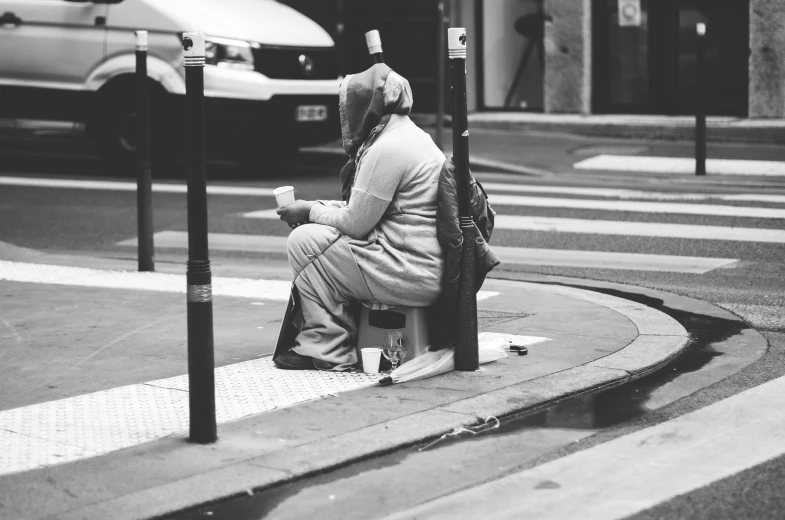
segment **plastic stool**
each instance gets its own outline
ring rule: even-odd
[[[428,307],[413,307],[401,306],[381,311],[374,311],[362,306],[358,328],[357,347],[357,353],[360,366],[362,363],[361,348],[370,347],[382,347],[387,332],[400,331],[404,333],[404,340],[407,348],[407,352],[401,363],[404,363],[428,351],[429,345],[429,334],[427,321]]]

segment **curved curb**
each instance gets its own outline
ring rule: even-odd
[[[461,426],[476,425],[490,415],[502,417],[517,413],[534,412],[558,402],[578,395],[592,393],[629,382],[662,367],[686,348],[689,342],[689,334],[676,320],[659,311],[632,301],[587,290],[532,282],[516,281],[533,288],[600,305],[623,315],[637,327],[639,335],[625,347],[609,355],[579,366],[454,402],[308,443],[250,458],[210,471],[69,511],[58,517],[64,519],[141,519],[170,514],[213,502],[231,499],[335,469],[434,439]]]
[[[627,383],[651,373],[665,365],[683,351],[689,344],[689,334],[684,327],[668,315],[639,303],[600,293],[567,287],[528,282],[518,282],[549,292],[603,306],[624,316],[638,328],[638,336],[625,347],[613,353],[585,364],[443,406],[438,408],[447,411],[473,415],[482,420],[489,415],[502,416],[539,410],[560,401],[582,394],[590,393]]]

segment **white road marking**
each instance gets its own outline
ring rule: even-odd
[[[497,215],[495,223],[496,229],[558,232],[567,233],[658,237],[772,243],[785,243],[785,230],[756,228],[730,227],[648,222],[634,222],[599,220],[543,217]]]
[[[288,300],[291,282],[234,278],[213,278],[213,294],[261,299]],[[207,238],[211,250],[222,251],[266,252],[285,253],[287,237],[214,233],[210,233]],[[186,249],[188,244],[188,232],[164,231],[154,234],[155,247]],[[135,282],[137,286],[133,288],[174,292],[185,292],[185,277],[174,279],[168,279],[165,286],[160,280],[152,283],[140,276]],[[126,276],[143,275],[159,275],[165,277],[181,276],[156,273],[146,273],[110,271],[98,271],[105,273],[122,273]],[[501,294],[493,291],[479,291],[476,296],[478,302]],[[23,278],[10,281],[38,281],[39,275],[21,275],[5,274],[5,276]],[[114,288],[126,288],[113,285],[121,283],[114,279],[107,280],[103,277],[101,287]],[[137,247],[137,239],[133,238],[116,243],[118,246]],[[46,274],[44,280],[37,283],[58,283],[59,276]],[[4,278],[3,264],[0,260],[0,280],[9,278]],[[79,282],[82,278],[77,276],[75,283],[64,283],[68,285],[85,285]],[[36,266],[36,270],[41,270],[42,264],[26,264]]]
[[[104,270],[88,268],[4,261],[0,260],[0,280],[19,282],[74,286],[155,291],[163,292],[186,293],[187,284],[185,275],[150,272]],[[212,282],[212,291],[214,296],[229,296],[262,300],[288,301],[292,282],[241,278],[213,277]]]
[[[585,209],[603,211],[614,211],[676,214],[777,219],[785,219],[785,209],[773,208],[764,208],[741,206],[658,202],[602,200],[590,199],[556,198],[499,194],[491,194],[488,199],[493,206],[512,206]]]
[[[669,223],[612,221],[601,220],[505,215],[496,215],[495,229],[534,231],[543,231],[588,234],[658,237],[771,243],[785,243],[785,230],[771,229],[679,224]],[[261,210],[242,214],[244,218],[279,219],[274,210]]]
[[[737,259],[627,253],[592,251],[566,250],[526,248],[518,248],[494,246],[493,250],[498,254],[503,264],[511,264],[611,269],[702,274],[718,268],[728,268],[738,263]]]
[[[487,192],[496,191],[510,193],[542,193],[568,195],[588,196],[627,199],[656,200],[680,200],[693,201],[714,200],[725,201],[785,203],[785,195],[748,193],[744,194],[723,194],[660,192],[624,189],[563,186],[515,184],[490,182],[486,182],[481,184]],[[495,202],[496,194],[490,193],[491,203]]]
[[[5,261],[0,260],[0,281],[31,283],[116,289],[145,290],[163,292],[186,293],[187,289],[186,276],[165,273],[109,270]],[[228,296],[261,300],[288,301],[292,282],[285,281],[242,278],[212,277],[212,295],[217,296]],[[479,291],[476,296],[478,301],[497,296],[500,292],[486,291]]]
[[[785,454],[782,435],[785,430],[785,409],[781,406],[785,385],[785,378],[779,378],[688,414],[518,473],[466,490],[461,491],[386,517],[392,519],[428,518],[432,519],[485,518],[491,510],[495,519],[537,518],[542,520],[572,518],[607,520],[623,518]]]
[[[511,193],[546,193],[603,197],[628,199],[669,200],[710,200],[785,203],[785,195],[767,194],[708,194],[655,192],[623,189],[514,184],[487,182],[482,185],[488,191],[499,191]],[[136,191],[136,182],[43,178],[34,178],[11,176],[0,176],[0,185],[72,189],[87,189],[113,191]],[[273,196],[273,188],[259,187],[209,185],[207,189],[209,194],[222,195],[251,196]],[[153,191],[163,193],[186,193],[188,187],[184,184],[162,183],[153,183]]]
[[[97,190],[116,191],[128,191],[135,192],[137,188],[136,182],[65,179],[0,176],[0,185],[51,188]],[[227,186],[207,185],[207,193],[214,195],[255,196],[273,196],[273,188],[236,186]],[[152,192],[163,193],[187,193],[187,185],[183,184],[153,183]]]
[[[287,236],[251,235],[223,233],[208,233],[208,242],[210,250],[221,251],[262,252],[281,253],[286,253]],[[184,249],[188,247],[188,232],[167,230],[155,233],[153,238],[155,247]],[[121,246],[136,247],[138,242],[136,237],[116,243]]]
[[[576,163],[572,166],[577,169],[616,171],[647,173],[695,174],[695,158],[689,158],[615,155],[603,154]],[[707,159],[706,164],[707,174],[738,175],[785,176],[785,162],[777,161],[743,160],[729,159]]]
[[[559,266],[647,271],[691,273],[702,274],[717,268],[727,268],[733,266],[739,260],[724,258],[710,258],[644,254],[545,249],[523,248],[494,246],[493,248],[504,264]],[[286,237],[277,236],[210,233],[207,238],[211,249],[217,251],[266,252],[281,253],[286,252]],[[187,247],[188,236],[186,232],[174,231],[162,231],[154,235],[155,247],[183,249]],[[118,245],[136,247],[136,238],[119,242]]]

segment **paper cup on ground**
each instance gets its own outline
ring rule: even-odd
[[[374,374],[379,373],[379,371],[382,349],[375,347],[370,347],[366,348],[362,348],[361,351],[363,367],[363,372]]]
[[[294,192],[294,186],[283,186],[277,188],[273,191],[278,207],[282,208],[295,201]]]

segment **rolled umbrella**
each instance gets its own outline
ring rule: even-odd
[[[379,381],[380,385],[385,386],[397,383],[422,379],[455,370],[455,348],[448,348],[435,351],[429,351],[403,364],[384,378]],[[509,347],[509,340],[502,338],[494,338],[478,342],[478,352],[479,364],[483,364],[507,357],[506,347]]]

